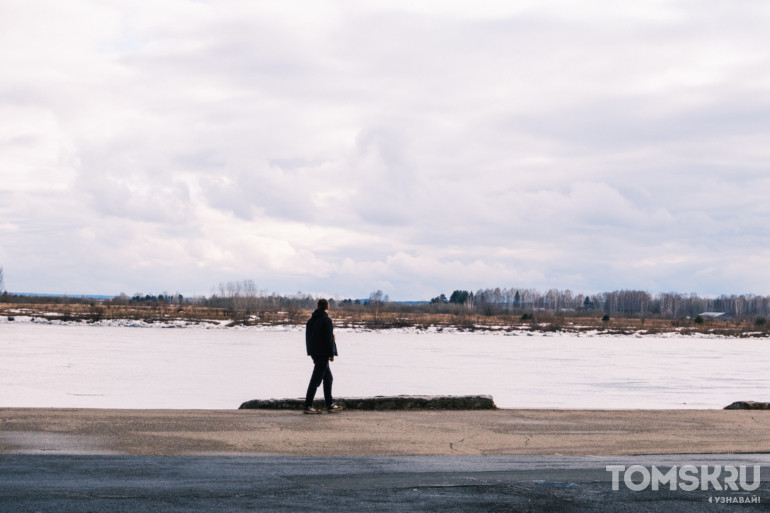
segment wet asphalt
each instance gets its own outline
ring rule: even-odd
[[[338,512],[343,511],[382,512],[563,512],[582,511],[601,512],[770,511],[770,455],[578,456],[421,456],[393,457],[148,456],[0,454],[0,512],[134,512]],[[607,465],[673,467],[688,464],[711,467],[762,465],[759,489],[752,491],[728,491],[712,489],[692,491],[661,489],[629,490],[621,480],[617,491],[612,489],[612,473],[606,470]]]

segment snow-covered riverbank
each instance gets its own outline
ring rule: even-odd
[[[600,330],[574,326],[563,329],[552,329],[545,323],[540,326],[498,326],[476,325],[472,327],[448,327],[444,326],[384,328],[380,330],[362,326],[336,326],[338,332],[354,333],[385,332],[393,335],[400,334],[473,333],[477,335],[545,337],[597,337],[626,338],[630,336],[638,338],[675,338],[732,339],[750,337],[761,338],[770,338],[770,334],[763,332],[744,332],[742,337],[731,336],[722,334],[673,328],[665,332],[655,332],[640,330],[630,333],[623,333],[610,329]],[[62,326],[170,329],[238,330],[276,332],[304,330],[304,325],[261,323],[245,324],[219,320],[188,321],[182,320],[154,321],[127,319],[102,319],[97,321],[67,320],[58,319],[56,314],[48,314],[44,316],[32,316],[28,315],[0,316],[0,324],[28,324]]]

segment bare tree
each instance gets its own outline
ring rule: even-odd
[[[232,281],[219,284],[219,291],[220,297],[224,299],[224,303],[229,310],[233,319],[238,320],[246,320],[258,309],[259,295],[257,286],[253,280]]]
[[[0,293],[4,292],[5,291],[4,284],[4,273],[3,268],[4,267],[0,266]]]
[[[374,325],[378,325],[379,317],[385,302],[389,299],[387,297],[382,290],[378,290],[375,292],[371,292],[367,305],[372,312]]]

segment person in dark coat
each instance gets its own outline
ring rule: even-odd
[[[314,367],[306,395],[304,413],[313,414],[322,412],[313,407],[314,398],[318,387],[323,383],[323,390],[327,411],[331,413],[343,409],[339,405],[335,405],[332,394],[332,386],[333,378],[329,363],[334,361],[334,357],[338,355],[333,328],[333,324],[327,313],[329,309],[329,302],[325,299],[320,299],[317,304],[317,308],[313,313],[306,325],[306,350],[308,355],[312,357],[314,363]]]

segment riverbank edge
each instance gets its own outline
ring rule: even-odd
[[[343,333],[360,333],[373,332],[403,334],[427,334],[480,333],[499,336],[526,337],[548,337],[573,336],[589,338],[598,337],[634,337],[643,339],[649,337],[693,339],[691,338],[736,340],[741,339],[770,339],[770,332],[750,329],[730,328],[701,328],[685,327],[655,328],[648,329],[632,327],[611,326],[601,327],[576,325],[572,326],[546,322],[535,322],[525,324],[497,325],[475,324],[388,326],[377,327],[340,323],[336,326],[335,331]],[[242,322],[209,319],[195,320],[170,318],[164,319],[65,319],[59,314],[42,313],[35,315],[0,315],[0,325],[25,324],[68,326],[83,326],[139,328],[186,329],[222,329],[268,331],[301,331],[305,329],[304,323]]]

